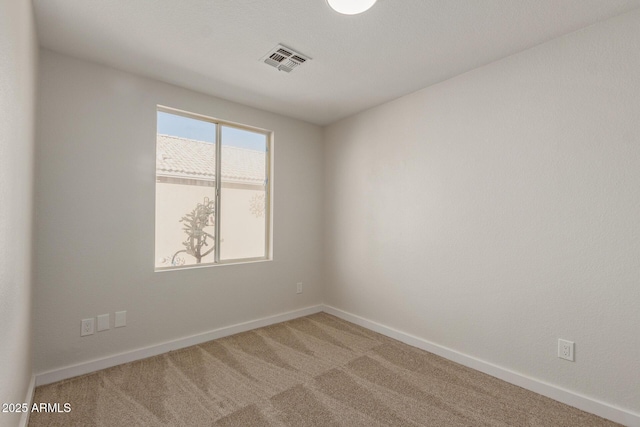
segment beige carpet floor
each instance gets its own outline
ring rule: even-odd
[[[324,313],[320,313],[123,365],[37,388],[33,402],[71,403],[71,413],[32,413],[29,426],[367,426],[612,426],[616,424],[375,333]]]

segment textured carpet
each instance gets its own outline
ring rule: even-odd
[[[362,328],[327,314],[320,313],[123,365],[37,388],[33,402],[71,403],[71,413],[31,413],[29,426],[397,426],[612,426],[616,424]]]

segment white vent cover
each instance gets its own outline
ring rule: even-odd
[[[285,46],[279,44],[270,51],[263,57],[261,59],[263,62],[276,68],[280,71],[284,71],[288,73],[292,71],[303,64],[311,58]]]

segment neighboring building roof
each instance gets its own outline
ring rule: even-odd
[[[156,173],[160,176],[211,181],[215,180],[215,145],[211,143],[166,135],[157,135],[156,164]],[[254,184],[263,185],[266,177],[266,153],[259,151],[223,145],[222,150],[222,182],[228,182]]]

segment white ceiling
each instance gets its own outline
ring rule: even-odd
[[[366,13],[353,16],[338,15],[321,0],[33,0],[40,43],[47,48],[241,103],[323,125],[430,85],[602,20],[640,7],[640,0],[380,0]],[[290,74],[280,72],[258,60],[279,42],[314,59]]]

